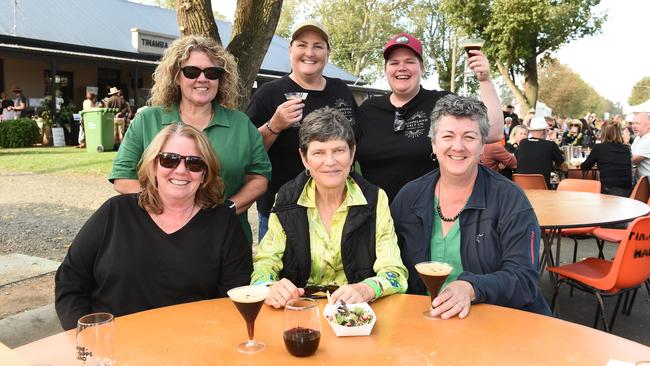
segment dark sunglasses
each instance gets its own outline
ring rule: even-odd
[[[179,165],[182,160],[185,160],[185,165],[188,170],[192,172],[201,172],[205,170],[207,166],[203,159],[197,156],[183,156],[179,154],[175,153],[165,152],[160,152],[157,156],[160,166],[170,169],[174,169]]]
[[[326,292],[329,290],[330,294],[337,290],[340,287],[336,285],[316,286],[311,285],[304,288],[305,292],[303,296],[314,299],[319,299],[326,298]]]
[[[406,110],[403,108],[396,108],[395,112],[394,123],[394,133],[403,132],[405,129],[406,122],[405,118]]]
[[[204,69],[194,66],[187,66],[180,68],[184,76],[189,79],[195,79],[199,77],[202,72],[208,80],[215,80],[221,77],[225,74],[225,69],[221,67],[209,67]]]

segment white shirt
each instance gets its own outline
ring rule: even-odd
[[[646,133],[645,135],[641,136],[637,136],[632,143],[631,148],[632,155],[636,155],[643,156],[646,158],[637,164],[637,177],[650,176],[650,133]]]

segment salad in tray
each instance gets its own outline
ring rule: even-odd
[[[349,304],[340,301],[333,305],[328,303],[322,313],[337,336],[361,336],[370,335],[376,321],[376,316],[373,310],[367,303]]]
[[[365,325],[370,323],[374,319],[374,315],[362,307],[354,307],[349,309],[345,302],[341,301],[334,305],[334,313],[325,316],[327,320],[342,326],[352,327]]]

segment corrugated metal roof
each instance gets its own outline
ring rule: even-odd
[[[14,35],[18,37],[133,53],[136,59],[138,54],[131,44],[131,28],[138,28],[144,30],[179,37],[176,11],[122,0],[16,0],[16,33],[13,35],[14,19],[14,0],[0,0],[0,35],[10,36]],[[278,36],[274,36],[261,67],[263,71],[270,72],[287,73],[291,70],[288,58],[288,41]],[[324,70],[324,75],[340,78],[354,83],[356,77],[329,63]],[[217,21],[217,26],[223,42],[227,43],[230,38],[232,26],[229,22]]]

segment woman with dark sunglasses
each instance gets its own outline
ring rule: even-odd
[[[225,183],[225,195],[231,208],[236,211],[250,243],[252,239],[246,212],[255,200],[265,192],[271,172],[271,166],[260,135],[247,116],[242,112],[235,110],[238,93],[238,74],[235,58],[213,40],[199,36],[187,36],[174,41],[166,51],[153,76],[154,82],[149,102],[150,106],[137,114],[126,133],[115,160],[109,179],[119,193],[138,193],[142,188],[137,180],[136,166],[144,150],[160,130],[168,125],[179,121],[203,131],[220,158],[222,166],[221,175]]]
[[[158,134],[144,152],[138,170],[138,180],[143,190],[138,194],[126,194],[113,197],[101,206],[84,225],[75,238],[55,277],[56,310],[64,330],[75,328],[78,317],[95,312],[109,312],[116,316],[186,302],[223,297],[229,289],[249,283],[252,267],[252,253],[235,213],[224,204],[224,184],[220,175],[220,163],[205,135],[189,125],[171,124]]]
[[[450,92],[442,90],[425,90],[420,84],[424,69],[422,47],[420,40],[406,33],[400,33],[395,36],[384,46],[385,74],[391,89],[391,94],[368,99],[359,108],[357,115],[357,133],[358,142],[357,157],[364,177],[387,192],[390,202],[406,183],[439,167],[431,150],[431,142],[427,135],[429,129],[431,112],[439,99]],[[487,105],[490,118],[490,129],[489,142],[499,142],[503,135],[503,116],[498,95],[490,77],[490,67],[487,59],[481,51],[470,51],[472,55],[469,60],[469,65],[480,84],[480,98]]]

